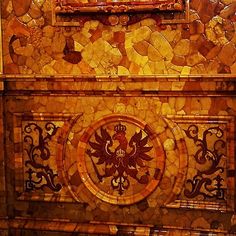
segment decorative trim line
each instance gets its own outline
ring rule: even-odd
[[[35,74],[30,75],[22,74],[0,74],[0,80],[9,81],[13,80],[14,81],[22,80],[29,81],[48,81],[52,82],[59,81],[63,82],[67,81],[78,82],[88,81],[93,82],[99,82],[108,81],[112,82],[121,81],[134,82],[163,81],[220,81],[236,81],[236,74],[215,74],[210,75],[206,74],[186,75],[169,75],[165,74],[161,75],[162,74],[152,75],[132,75],[128,76],[110,75],[78,75],[80,76],[72,75],[63,75],[59,74],[59,75]]]
[[[2,38],[2,21],[1,10],[0,13],[0,74],[3,74],[3,56],[2,52],[3,54],[2,41],[3,43]],[[0,1],[0,9],[2,9],[2,1]]]
[[[3,220],[0,219],[0,229],[16,229],[23,230],[21,229],[30,230],[45,231],[70,232],[82,233],[91,234],[102,234],[117,235],[119,232],[119,235],[125,235],[132,233],[136,235],[148,236],[153,235],[159,233],[165,233],[170,232],[178,234],[183,233],[187,233],[192,232],[196,236],[207,235],[212,235],[213,232],[215,236],[219,235],[223,236],[227,236],[229,232],[225,230],[215,229],[185,229],[177,227],[173,227],[169,226],[167,227],[150,225],[128,224],[101,223],[100,222],[82,223],[78,223],[61,220],[52,220],[48,221],[41,219],[29,219],[21,218],[23,219]]]
[[[3,90],[4,95],[13,95],[11,96],[20,95],[28,96],[35,95],[46,95],[87,96],[114,96],[114,94],[118,96],[169,96],[173,95],[180,96],[211,96],[215,97],[220,96],[229,96],[233,97],[236,96],[236,77],[177,77],[132,77],[105,77],[101,78],[97,77],[86,77],[82,78],[76,77],[36,77],[3,77],[5,90]]]

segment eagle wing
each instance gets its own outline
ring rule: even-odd
[[[137,165],[141,167],[143,167],[145,166],[145,162],[143,161],[151,161],[153,158],[146,154],[148,152],[154,147],[150,146],[146,146],[148,141],[148,136],[147,136],[143,138],[142,132],[141,129],[138,133],[136,132],[132,137],[129,142],[129,145],[132,149],[130,153],[128,155],[128,166],[136,168]]]
[[[99,165],[104,163],[107,164],[112,164],[113,158],[114,158],[114,154],[110,149],[110,148],[113,144],[112,139],[108,132],[107,133],[106,129],[101,127],[100,131],[101,135],[99,135],[96,131],[95,134],[95,141],[97,142],[93,142],[89,141],[88,143],[92,149],[93,150],[87,149],[87,153],[90,157],[94,157],[98,159],[97,163],[95,164],[99,164]]]

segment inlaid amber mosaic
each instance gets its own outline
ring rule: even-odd
[[[86,80],[73,77],[53,78],[45,77],[24,78],[20,81],[10,75],[7,79],[8,95],[5,100],[6,132],[6,152],[8,163],[10,180],[8,184],[10,202],[16,218],[11,220],[8,225],[29,230],[46,230],[46,227],[67,234],[75,233],[114,234],[132,232],[142,235],[163,234],[183,235],[189,231],[209,233],[226,235],[234,230],[235,220],[233,213],[235,206],[234,194],[235,190],[234,136],[235,126],[234,116],[236,109],[233,95],[234,91],[234,78],[212,78],[196,77],[173,78],[142,78],[143,82],[113,78],[103,78],[103,82],[90,78]],[[135,149],[139,151],[141,158],[132,158]],[[49,182],[43,177],[47,175]]]
[[[234,194],[231,190],[234,181],[229,173],[231,168],[233,168],[234,159],[232,158],[234,146],[231,138],[234,128],[234,117],[203,117],[194,118],[191,123],[191,116],[189,121],[182,117],[174,117],[175,120],[184,132],[188,153],[188,171],[184,188],[181,194],[175,202],[169,205],[173,207],[176,206],[188,208],[203,208],[227,210],[234,209],[234,201],[232,201]]]
[[[62,115],[55,116],[51,114],[41,114],[35,113],[33,116],[19,113],[14,113],[14,143],[16,147],[15,152],[15,171],[16,189],[19,200],[27,200],[25,199],[35,200],[52,201],[53,197],[57,197],[59,201],[65,201],[67,195],[63,188],[63,184],[58,177],[57,169],[55,169],[57,152],[57,139],[59,134],[59,130],[70,117],[70,115]]]
[[[161,144],[151,127],[141,121],[129,116],[114,115],[106,118],[88,128],[80,139],[78,146],[78,155],[81,157],[78,163],[78,170],[82,180],[86,187],[97,197],[109,203],[118,204],[130,204],[142,200],[155,190],[160,180],[163,173],[165,160],[164,150],[162,149]]]
[[[175,12],[174,19],[170,13],[161,17],[158,13],[132,18],[128,16],[112,15],[111,17],[92,14],[92,18],[85,16],[82,20],[72,16],[51,17],[53,7],[51,0],[39,1],[35,2],[31,0],[26,1],[4,0],[2,9],[3,41],[3,53],[4,73],[9,74],[78,75],[128,76],[173,75],[234,74],[236,70],[235,23],[235,5],[230,1],[205,1],[194,0],[190,3],[187,15],[182,16]],[[57,23],[67,27],[53,26]],[[184,24],[177,22],[182,19]]]
[[[159,116],[150,124],[141,119],[130,115],[118,114],[112,114],[103,117],[82,127],[83,122],[89,118],[88,114],[58,116],[59,120],[54,120],[54,116],[46,115],[36,113],[33,120],[21,115],[15,115],[15,145],[22,145],[23,151],[15,152],[17,176],[17,184],[16,189],[20,195],[24,194],[19,199],[43,200],[50,201],[56,196],[57,201],[77,201],[93,205],[102,204],[129,205],[145,200],[149,202],[150,206],[164,206],[172,208],[181,207],[185,208],[214,209],[229,210],[234,208],[232,197],[234,193],[233,176],[227,174],[226,169],[234,169],[234,162],[232,158],[233,146],[231,135],[233,128],[232,117],[223,117],[216,120],[212,117],[189,117],[171,116],[167,117]],[[214,136],[210,143],[207,136]],[[230,141],[226,146],[226,139]],[[19,135],[23,131],[23,136]]]

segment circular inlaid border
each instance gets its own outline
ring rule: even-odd
[[[147,197],[150,193],[154,191],[158,185],[161,179],[164,170],[165,164],[165,153],[159,140],[153,129],[145,122],[140,120],[135,117],[126,115],[115,114],[104,117],[93,124],[85,130],[79,141],[77,152],[79,157],[79,161],[77,161],[77,165],[80,176],[82,181],[89,191],[98,198],[106,202],[113,204],[123,205],[127,205],[135,203]],[[115,196],[107,193],[98,188],[93,182],[90,177],[87,168],[86,170],[85,158],[85,154],[88,142],[90,138],[101,126],[106,125],[114,122],[124,122],[132,124],[136,126],[147,133],[154,146],[155,154],[156,161],[158,162],[158,166],[160,170],[155,178],[151,179],[147,186],[143,188],[140,192],[129,196]]]
[[[179,151],[179,167],[177,175],[171,192],[169,196],[165,201],[165,205],[167,205],[175,200],[178,195],[180,194],[182,189],[183,189],[185,181],[187,175],[188,165],[188,154],[186,145],[184,137],[181,128],[174,122],[171,119],[163,117],[164,120],[168,126],[172,131],[175,138],[175,140],[177,147]]]

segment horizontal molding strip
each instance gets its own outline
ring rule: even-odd
[[[162,227],[151,225],[127,224],[102,223],[98,222],[85,223],[81,223],[71,222],[63,220],[53,220],[31,219],[22,219],[0,219],[0,229],[11,229],[28,230],[47,231],[65,232],[72,233],[70,232],[83,233],[117,235],[118,232],[120,236],[121,235],[133,234],[135,235],[146,236],[164,233],[168,232],[172,233],[186,233],[186,235],[190,232],[197,236],[206,235],[212,235],[213,232],[215,236],[219,235],[222,236],[226,236],[230,234],[226,230],[216,229],[183,229],[175,227]]]

